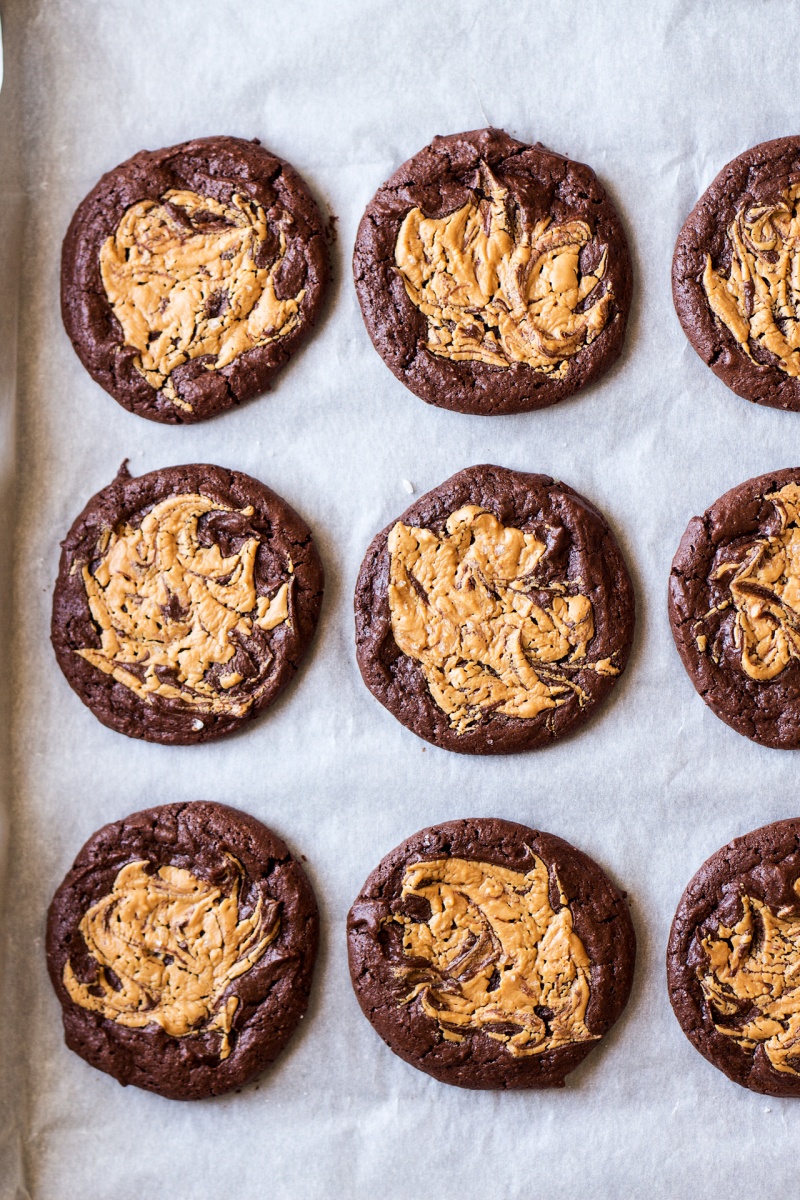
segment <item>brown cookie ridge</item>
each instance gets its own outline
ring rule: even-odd
[[[322,600],[324,572],[308,526],[288,504],[265,485],[243,473],[206,464],[170,467],[133,478],[124,463],[115,481],[90,500],[64,539],[53,603],[51,638],[59,665],[74,691],[104,725],[126,735],[164,744],[186,745],[233,733],[270,705],[294,676],[314,634]],[[197,536],[190,534],[194,551],[229,559],[230,576],[219,576],[224,567],[212,560],[193,571],[193,583],[202,590],[193,611],[202,628],[199,605],[211,603],[215,616],[234,624],[236,612],[242,617],[226,637],[235,652],[228,664],[209,656],[198,686],[180,675],[180,657],[173,666],[157,663],[152,667],[163,694],[142,691],[119,678],[134,674],[139,686],[147,680],[148,657],[131,665],[131,654],[108,655],[111,674],[80,653],[103,654],[102,626],[125,631],[129,619],[119,602],[109,618],[91,610],[85,574],[96,580],[110,537],[127,529],[136,531],[152,511],[180,496],[206,497],[211,506],[196,519]],[[146,653],[160,653],[164,644],[180,650],[187,612],[165,564],[161,579],[166,580],[159,618],[170,631]],[[246,580],[250,569],[256,603],[263,609],[285,588],[286,617],[271,629],[258,626],[258,607],[245,613],[236,593],[237,581]],[[166,563],[161,547],[151,548],[154,563]],[[190,513],[181,527],[181,537],[195,517]],[[251,562],[248,556],[254,540],[257,545]]]
[[[800,819],[788,819],[764,826],[732,841],[710,857],[688,884],[674,917],[667,952],[668,987],[673,1010],[686,1036],[705,1058],[736,1083],[755,1092],[780,1097],[800,1096],[800,1060],[784,1054],[792,1035],[786,1036],[790,1015],[773,1018],[773,1036],[754,1035],[753,1022],[764,1015],[770,1003],[797,992],[796,973],[783,990],[776,972],[785,951],[795,968],[800,958],[800,908],[797,885],[800,874]],[[721,966],[712,971],[709,949],[719,956]],[[738,961],[734,961],[732,937],[739,941]],[[800,1013],[800,997],[795,1005],[789,1002],[789,1012]],[[770,982],[759,980],[765,964]],[[750,932],[745,932],[748,912],[752,923]]]
[[[362,564],[355,591],[356,648],[360,672],[371,693],[404,725],[420,737],[447,750],[472,754],[512,753],[546,746],[583,724],[608,695],[627,664],[633,637],[635,614],[634,592],[622,554],[603,516],[572,488],[547,476],[520,472],[485,464],[462,470],[416,502],[399,517],[400,523],[429,530],[442,538],[449,516],[466,505],[486,510],[505,526],[538,536],[546,547],[535,578],[522,584],[526,594],[546,608],[566,578],[567,594],[582,593],[592,601],[594,634],[588,646],[585,666],[573,665],[564,673],[577,688],[560,697],[558,705],[531,717],[510,716],[491,707],[473,711],[474,721],[468,729],[457,731],[450,718],[434,699],[421,662],[401,650],[394,637],[389,597],[390,556],[386,541],[397,522],[393,522],[373,539]],[[592,665],[607,659],[616,673],[600,674]],[[537,668],[536,660],[527,659],[529,667]]]
[[[636,944],[626,899],[593,860],[558,837],[505,820],[484,818],[448,822],[419,831],[387,855],[367,879],[348,916],[348,946],[351,978],[360,1007],[379,1035],[400,1058],[440,1081],[472,1089],[558,1088],[615,1023],[625,1007],[632,985]],[[581,1040],[553,1046],[538,1053],[513,1056],[504,1042],[481,1030],[461,1027],[462,1040],[448,1040],[438,1020],[424,1012],[422,995],[409,999],[413,983],[431,975],[424,960],[405,956],[398,916],[425,923],[431,915],[430,901],[416,894],[401,895],[407,870],[432,861],[469,860],[525,875],[540,861],[548,876],[546,903],[561,920],[567,906],[572,926],[572,945],[577,937],[586,956],[589,994]],[[500,973],[509,961],[493,930],[488,962],[484,946],[476,957],[476,938],[453,954],[458,965],[441,991],[457,997],[476,972],[494,970],[490,982],[498,990]],[[489,1024],[490,1030],[509,1039],[521,1028],[512,1021]],[[558,1013],[537,1005],[549,1042]],[[441,877],[441,867],[431,867],[435,880]]]
[[[691,519],[673,560],[669,585],[669,618],[676,647],[695,688],[715,714],[737,732],[767,747],[792,750],[800,746],[800,664],[795,656],[774,678],[762,680],[750,677],[743,667],[741,622],[731,583],[737,587],[737,572],[731,565],[744,563],[757,546],[780,534],[781,519],[779,510],[766,496],[800,483],[800,468],[789,468],[753,478],[724,493],[702,516]],[[792,608],[753,577],[749,590],[751,602],[759,602],[767,616],[774,608],[776,629],[782,620],[792,624]]]
[[[62,1007],[66,1046],[125,1086],[131,1084],[173,1099],[195,1100],[237,1089],[263,1071],[283,1050],[307,1009],[318,942],[318,912],[312,888],[300,865],[277,835],[248,814],[216,803],[196,802],[167,805],[138,812],[98,830],[85,844],[49,906],[46,944],[48,971]],[[184,1036],[171,1036],[155,1021],[134,1029],[74,1001],[64,982],[67,965],[80,983],[99,993],[97,960],[92,957],[79,927],[87,911],[110,894],[121,869],[141,861],[154,879],[162,868],[188,871],[203,887],[229,894],[234,876],[238,881],[238,919],[252,918],[259,904],[271,923],[277,915],[280,927],[256,962],[229,982],[214,1011],[237,999],[230,1028],[228,1057],[221,1057],[222,1039],[219,1030],[209,1031],[210,1018]]]
[[[612,203],[591,168],[536,145],[521,143],[500,130],[489,128],[434,139],[430,145],[403,164],[379,190],[366,209],[357,234],[353,262],[355,285],[367,330],[379,354],[402,383],[428,403],[459,412],[487,415],[523,412],[551,405],[600,377],[620,357],[632,293],[632,269],[624,230]],[[605,291],[613,293],[601,332],[570,357],[564,377],[544,373],[520,359],[502,367],[485,361],[451,360],[427,350],[428,330],[426,317],[410,298],[395,261],[395,248],[402,223],[412,210],[419,207],[425,218],[442,219],[470,202],[482,206],[484,225],[488,222],[489,189],[497,184],[506,195],[501,207],[517,241],[529,234],[537,246],[536,224],[550,218],[554,226],[578,221],[588,223],[591,237],[580,249],[580,270],[585,274],[597,270],[605,246],[607,259],[602,280],[590,297],[582,297],[574,309],[579,315]],[[527,287],[528,278],[523,271],[520,281]]]
[[[794,411],[800,410],[800,378],[788,374],[780,365],[779,338],[796,329],[797,319],[783,310],[778,294],[765,306],[762,302],[766,295],[764,269],[774,265],[779,242],[772,243],[775,227],[758,237],[762,244],[757,253],[746,227],[748,212],[757,220],[763,218],[765,208],[785,204],[787,190],[800,184],[800,137],[785,137],[758,144],[727,164],[697,202],[678,236],[673,257],[672,282],[675,309],[688,340],[702,359],[734,393],[757,404]],[[735,310],[742,322],[738,335],[712,308],[703,281],[709,257],[713,271],[726,282],[741,261],[750,280],[743,279],[740,302]],[[750,325],[751,317],[769,312],[771,350],[763,335],[763,320],[757,329]],[[739,218],[740,224],[735,240],[728,233]],[[800,373],[800,356],[794,355],[792,369]],[[733,244],[739,238],[742,250]]]
[[[304,182],[290,164],[270,153],[256,141],[221,136],[198,139],[156,151],[142,151],[103,176],[75,212],[63,244],[61,279],[62,312],[65,328],[78,355],[93,378],[126,409],[152,420],[178,425],[207,419],[267,390],[310,332],[320,313],[328,280],[328,255],[322,217]],[[110,301],[101,276],[100,255],[104,243],[116,233],[125,213],[141,201],[160,201],[169,192],[190,192],[230,208],[237,195],[262,208],[267,230],[256,251],[259,267],[277,265],[281,236],[287,243],[273,282],[278,299],[301,296],[295,324],[274,340],[245,350],[219,369],[207,369],[215,360],[214,354],[198,355],[175,367],[169,378],[183,404],[177,405],[134,366],[137,349],[126,342],[123,329]],[[220,220],[201,212],[199,228],[220,228]],[[228,292],[208,298],[224,314]],[[186,216],[176,207],[172,211],[186,224]]]

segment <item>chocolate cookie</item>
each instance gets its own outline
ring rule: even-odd
[[[492,128],[439,138],[407,162],[379,189],[363,216],[356,240],[353,269],[363,316],[374,345],[394,374],[425,402],[457,411],[485,415],[522,412],[551,405],[602,375],[616,361],[622,349],[632,290],[631,264],[625,235],[617,213],[591,168],[536,145],[526,145]]]
[[[790,819],[767,825],[729,843],[706,861],[686,888],[673,921],[667,956],[668,982],[672,1006],[685,1034],[700,1053],[736,1083],[769,1096],[800,1096],[800,819]]]
[[[173,467],[132,478],[124,463],[115,481],[91,499],[64,540],[53,604],[52,641],[59,664],[71,686],[102,723],[124,734],[170,745],[201,742],[236,730],[271,703],[295,673],[314,632],[322,600],[323,570],[307,526],[288,504],[257,480],[238,472],[208,465]]]
[[[311,884],[283,841],[253,817],[221,804],[198,802],[151,808],[104,827],[89,838],[49,906],[46,958],[51,979],[62,1006],[66,1045],[93,1066],[114,1076],[123,1085],[132,1084],[174,1099],[196,1099],[237,1089],[262,1071],[283,1049],[306,1011],[318,942],[318,912]]]
[[[527,474],[493,466],[478,466],[464,470],[422,497],[372,541],[362,565],[355,593],[357,658],[363,679],[376,698],[417,735],[445,749],[474,754],[507,753],[544,746],[584,722],[622,674],[630,651],[634,625],[634,593],[622,555],[605,520],[591,504],[567,486],[542,475]]]
[[[391,1049],[407,1062],[445,1083],[481,1089],[558,1087],[620,1016],[630,994],[635,960],[635,938],[625,898],[594,861],[557,837],[497,818],[449,822],[420,831],[387,855],[367,880],[347,919],[351,980],[364,1014]]]
[[[305,184],[291,166],[254,141],[212,136],[157,151],[142,151],[104,176],[78,207],[64,241],[61,280],[63,322],[74,347],[90,375],[124,407],[146,418],[167,423],[188,423],[206,419],[264,391],[305,338],[317,319],[328,279],[328,260],[322,218]]]
[[[699,693],[716,715],[740,733],[763,745],[778,748],[800,747],[800,467],[753,478],[726,493],[700,517],[691,519],[672,563],[669,593],[669,615],[675,642],[686,669]]]
[[[762,143],[734,159],[720,173],[688,216],[675,247],[672,278],[675,308],[688,339],[702,359],[740,397],[773,407],[800,411],[800,234],[800,137],[788,137]]]

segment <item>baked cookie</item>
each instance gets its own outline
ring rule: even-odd
[[[755,477],[727,492],[702,515],[691,520],[672,563],[669,591],[669,617],[676,645],[693,684],[714,713],[738,732],[768,747],[800,748],[800,467]]]
[[[253,817],[217,803],[172,804],[139,812],[99,830],[87,842],[50,904],[47,933],[47,967],[62,1007],[66,1045],[92,1065],[117,1079],[174,1099],[198,1099],[238,1088],[262,1071],[282,1051],[306,1010],[318,944],[318,912],[311,884],[283,841]]]
[[[687,337],[701,358],[740,397],[773,407],[800,411],[800,137],[787,137],[760,144],[734,159],[721,171],[687,218],[676,243],[672,276],[675,308]]]
[[[667,956],[668,982],[672,1006],[685,1034],[700,1053],[735,1082],[754,1091],[775,1096],[800,1096],[800,819],[790,819],[767,825],[729,843],[706,861],[686,888],[673,921]]]
[[[465,469],[422,497],[372,541],[360,570],[355,595],[357,657],[363,680],[378,700],[417,735],[445,749],[474,754],[508,753],[544,746],[585,721],[624,671],[634,633],[634,594],[625,563],[606,521],[592,505],[566,485],[544,476],[485,465]]]
[[[398,1056],[441,1081],[469,1088],[558,1087],[621,1015],[631,989],[635,957],[635,938],[625,898],[594,861],[559,838],[505,820],[487,819],[453,821],[422,830],[393,850],[368,878],[347,919],[351,980],[363,1012],[382,1038]]]
[[[319,313],[328,278],[328,257],[322,218],[302,179],[291,166],[254,141],[212,136],[157,151],[142,151],[104,176],[79,206],[72,220],[63,245],[61,284],[63,321],[74,348],[91,376],[126,409],[153,420],[175,424],[202,421],[265,391],[313,327]]]
[[[362,218],[355,246],[353,266],[356,288],[369,335],[386,364],[407,387],[426,402],[456,411],[484,415],[522,412],[551,405],[601,376],[617,360],[622,348],[631,297],[632,269],[624,231],[613,205],[592,170],[538,145],[529,146],[491,128],[436,139],[404,165],[379,189]]]
[[[323,570],[307,526],[288,504],[261,483],[245,474],[208,465],[172,467],[133,478],[124,463],[115,481],[91,499],[64,540],[53,604],[52,639],[58,662],[72,688],[103,724],[124,734],[170,745],[200,742],[235,731],[271,703],[295,673],[314,632],[322,600]]]

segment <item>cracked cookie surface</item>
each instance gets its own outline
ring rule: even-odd
[[[115,481],[91,499],[64,541],[53,603],[52,640],[58,661],[71,687],[102,722],[125,735],[168,744],[190,744],[233,732],[269,705],[295,674],[314,632],[322,600],[323,570],[308,527],[289,505],[261,483],[241,473],[209,465],[175,467],[132,478],[124,464]]]
[[[387,855],[366,881],[347,918],[351,980],[363,1012],[383,1040],[405,1061],[444,1082],[470,1088],[562,1087],[566,1075],[581,1062],[622,1013],[631,988],[635,956],[635,938],[625,897],[592,860],[557,837],[504,820],[487,818],[449,822],[420,831]]]
[[[328,256],[322,218],[304,182],[293,168],[254,141],[215,136],[136,155],[104,176],[77,209],[64,241],[61,279],[62,313],[67,332],[87,371],[124,407],[147,418],[166,423],[189,423],[209,418],[265,390],[303,342],[319,316],[328,279]]]
[[[631,296],[632,276],[626,238],[615,210],[592,170],[539,146],[528,146],[493,128],[438,138],[399,169],[377,192],[360,223],[353,258],[354,278],[364,320],[375,347],[397,377],[426,402],[457,411],[487,415],[527,411],[555,403],[602,375],[621,353]]]
[[[82,849],[50,904],[46,942],[48,969],[62,1007],[66,1045],[92,1065],[119,1080],[174,1099],[198,1099],[227,1092],[250,1081],[281,1053],[307,1008],[318,941],[318,912],[311,884],[283,841],[263,824],[243,812],[214,803],[192,801],[139,811],[94,833]]]

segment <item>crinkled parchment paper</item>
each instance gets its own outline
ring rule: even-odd
[[[670,561],[688,519],[741,479],[800,461],[800,416],[751,406],[728,392],[689,348],[670,305],[670,260],[676,233],[697,197],[727,160],[763,139],[800,131],[800,91],[793,85],[800,12],[793,0],[546,1],[387,0],[213,0],[6,0],[2,7],[7,71],[0,107],[2,497],[15,500],[14,624],[3,611],[0,725],[11,837],[4,881],[0,1196],[17,1200],[127,1200],[144,1195],[179,1200],[270,1197],[704,1197],[796,1194],[800,1105],[741,1091],[691,1049],[668,1008],[663,961],[669,923],[684,885],[703,860],[731,837],[799,811],[797,754],[759,749],[721,724],[695,694],[672,646],[664,601]],[[323,914],[324,940],[311,1009],[296,1040],[274,1068],[238,1095],[186,1105],[118,1086],[63,1048],[59,1009],[46,977],[42,936],[47,902],[84,839],[100,825],[149,804],[197,798],[220,800],[254,813],[306,855]],[[482,760],[436,751],[402,728],[363,688],[354,660],[351,591],[368,540],[416,495],[465,466],[486,461],[560,476],[603,509],[626,552],[638,591],[638,636],[629,669],[606,710],[577,736],[537,754]],[[592,164],[618,204],[633,244],[637,294],[624,358],[600,384],[545,412],[490,420],[425,407],[383,365],[363,330],[348,266],[359,215],[379,183],[433,136],[492,124]],[[360,1014],[347,975],[343,920],[365,876],[387,850],[423,825],[464,815],[497,815],[549,829],[587,851],[629,892],[640,945],[636,986],[625,1017],[560,1092],[504,1095],[450,1090],[394,1058]],[[59,246],[72,211],[100,174],[139,149],[221,132],[254,137],[293,162],[338,221],[334,287],[323,324],[271,394],[205,425],[168,429],[129,415],[94,384],[73,353],[59,320]],[[59,541],[88,497],[110,481],[125,456],[133,472],[205,460],[253,473],[288,499],[312,526],[327,568],[327,595],[319,633],[299,678],[276,707],[243,735],[209,746],[173,749],[130,741],[102,727],[73,695],[57,668],[47,636]],[[11,515],[3,523],[2,567],[9,580]]]

